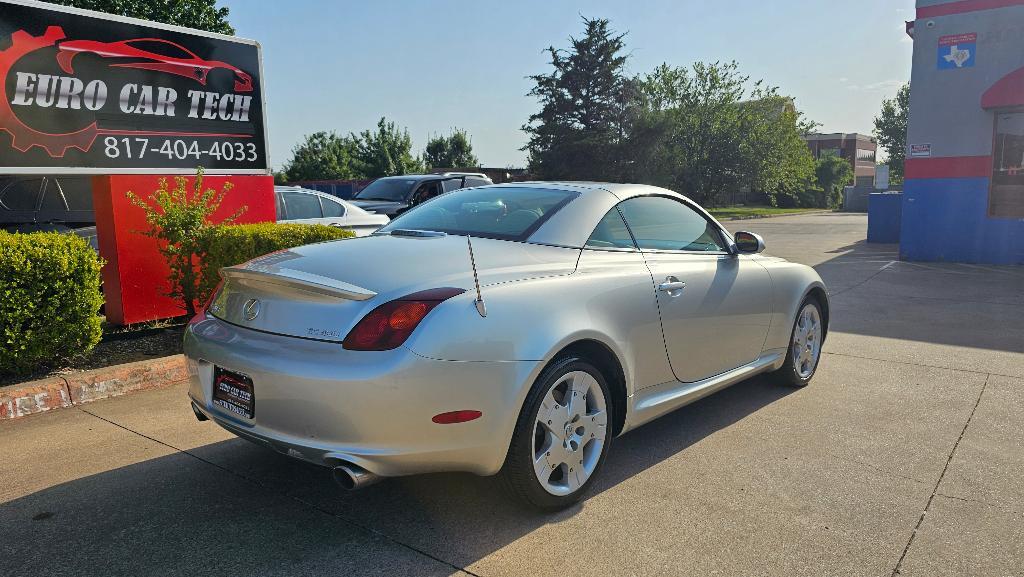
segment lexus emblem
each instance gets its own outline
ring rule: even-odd
[[[254,320],[259,314],[262,305],[258,299],[249,299],[244,305],[242,310],[244,318],[249,321]]]

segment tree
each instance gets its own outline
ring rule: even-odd
[[[885,150],[890,173],[890,182],[894,184],[902,183],[904,174],[904,166],[907,143],[907,126],[910,92],[910,83],[902,85],[894,99],[885,99],[882,104],[880,115],[874,119],[874,132],[880,146]]]
[[[569,37],[571,47],[567,50],[550,47],[545,50],[551,57],[552,73],[530,76],[536,86],[527,94],[538,98],[542,109],[531,116],[522,129],[530,136],[526,146],[531,172],[544,179],[584,179],[621,180],[623,166],[622,143],[625,136],[630,84],[624,73],[627,57],[623,52],[625,34],[618,34],[611,30],[608,20],[583,18],[585,32],[582,38]]]
[[[203,243],[209,231],[219,225],[229,224],[238,218],[248,207],[243,207],[217,224],[210,219],[217,211],[225,196],[232,188],[232,184],[227,181],[219,192],[213,189],[203,189],[203,169],[199,167],[192,187],[183,176],[175,177],[175,187],[171,189],[166,178],[160,178],[157,191],[144,199],[132,191],[126,193],[131,203],[144,210],[146,220],[151,228],[143,233],[160,241],[159,251],[166,259],[170,270],[169,279],[171,287],[166,296],[178,299],[185,314],[192,318],[196,313],[196,303],[202,286],[210,284],[208,280],[203,278],[203,271],[200,265],[204,258]],[[209,274],[219,274],[216,270]]]
[[[333,132],[320,131],[306,136],[302,142],[292,149],[292,158],[284,166],[284,175],[288,181],[349,179],[362,177],[362,173],[357,169],[355,158],[357,143],[355,137],[342,137]]]
[[[745,140],[744,145],[745,163],[744,170],[750,190],[764,193],[771,204],[798,204],[814,180],[815,161],[803,137],[818,125],[804,118],[796,108],[791,98],[778,95],[775,88],[768,90],[769,95],[743,103]]]
[[[233,35],[236,30],[226,21],[230,10],[226,7],[217,8],[215,0],[48,0],[53,3],[158,22],[219,33]]]
[[[394,122],[388,122],[382,117],[378,123],[376,132],[365,130],[357,137],[353,136],[354,144],[353,156],[358,170],[363,178],[374,178],[420,172],[424,170],[422,161],[413,155],[411,137],[406,129],[398,130]]]
[[[777,89],[764,87],[761,81],[751,83],[749,77],[740,74],[736,63],[698,63],[688,69],[662,64],[651,73],[635,78],[636,102],[630,138],[631,179],[661,185],[682,192],[702,204],[713,205],[725,193],[745,186],[766,193],[774,200],[777,195],[792,196],[806,188],[813,178],[813,158],[800,137],[809,126],[792,104],[792,100],[778,94]]]
[[[825,154],[817,161],[815,167],[815,173],[818,183],[824,191],[827,207],[837,207],[841,202],[843,187],[853,181],[853,170],[849,162],[835,154]]]
[[[441,135],[430,139],[427,143],[423,158],[426,169],[444,168],[479,167],[479,159],[473,154],[471,140],[466,132],[455,128],[448,137]]]

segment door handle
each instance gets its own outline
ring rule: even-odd
[[[678,280],[676,277],[668,276],[666,281],[658,285],[658,290],[666,292],[672,297],[679,296],[686,285],[686,283]]]

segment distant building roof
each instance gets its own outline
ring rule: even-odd
[[[836,140],[842,140],[849,139],[875,143],[876,139],[868,135],[856,133],[811,133],[802,136],[805,141]]]
[[[774,117],[780,116],[784,113],[797,113],[794,100],[790,97],[786,96],[772,96],[763,98],[738,102],[740,106],[761,105],[766,105],[769,113]]]

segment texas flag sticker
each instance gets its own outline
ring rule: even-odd
[[[939,38],[938,46],[937,65],[938,69],[956,69],[973,67],[975,63],[975,57],[977,38],[977,33],[960,34],[943,36]]]

